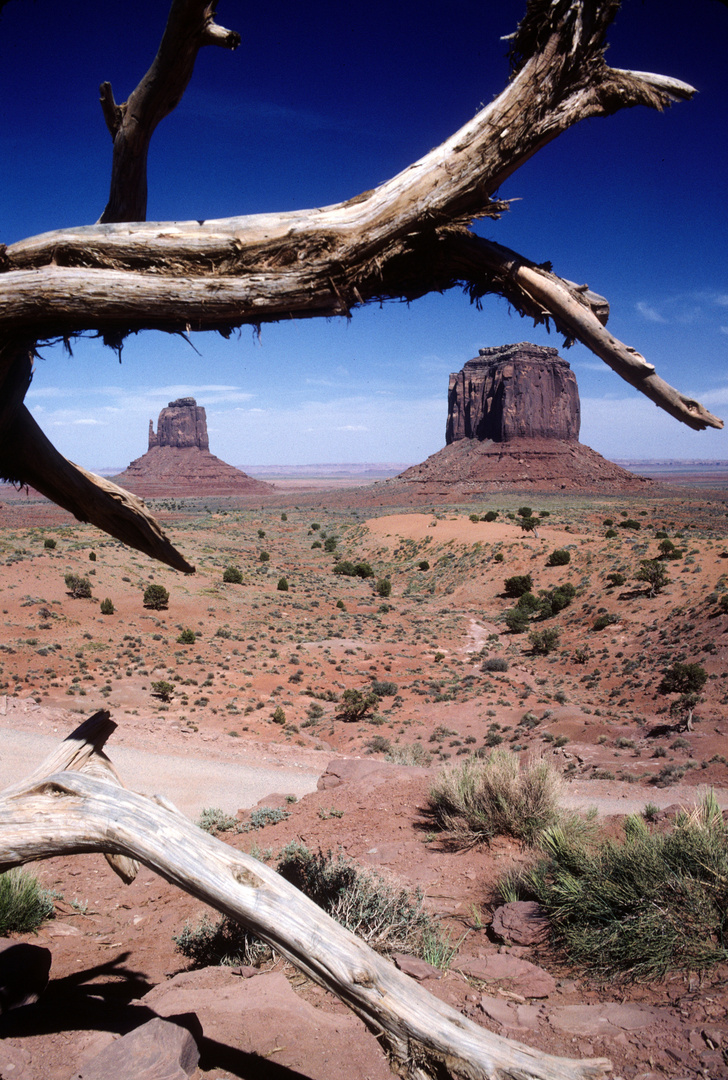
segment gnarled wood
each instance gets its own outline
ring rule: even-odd
[[[179,813],[117,786],[116,774],[110,774],[102,747],[113,726],[107,713],[101,711],[76,730],[47,761],[48,774],[43,765],[24,783],[16,784],[0,796],[0,870],[54,855],[96,851],[141,862],[164,878],[236,920],[261,937],[319,984],[332,991],[377,1032],[397,1071],[415,1080],[450,1077],[474,1080],[590,1080],[605,1076],[611,1066],[606,1059],[575,1060],[553,1057],[486,1031],[431,995],[335,921],[262,862],[211,837]]]

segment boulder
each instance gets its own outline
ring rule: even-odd
[[[541,907],[536,901],[515,901],[503,905],[494,912],[492,923],[492,931],[503,940],[518,945],[529,946],[543,943],[550,934],[550,921]]]
[[[116,1080],[187,1080],[197,1068],[199,1053],[195,1040],[187,1029],[164,1019],[154,1018],[106,1047],[73,1076],[73,1080],[108,1080],[112,1077]]]
[[[465,975],[479,980],[487,984],[497,984],[498,988],[505,990],[524,998],[545,998],[555,991],[556,983],[553,977],[542,968],[530,962],[506,953],[496,953],[485,957],[468,959],[458,964],[459,970]]]

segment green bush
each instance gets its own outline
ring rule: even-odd
[[[44,548],[50,550],[55,549],[57,545],[57,541],[52,538],[46,538],[44,541]]]
[[[385,760],[398,764],[425,768],[432,764],[432,754],[419,742],[413,743],[398,743],[390,747],[385,756]]]
[[[368,562],[362,561],[354,563],[349,560],[340,560],[333,566],[333,572],[338,575],[352,577],[369,578],[374,576],[374,571]]]
[[[461,765],[446,767],[432,786],[429,796],[431,813],[439,827],[450,832],[455,845],[465,845],[487,841],[497,835],[509,835],[529,843],[535,842],[547,828],[556,824],[560,818],[559,799],[561,792],[561,775],[545,760],[534,760],[521,770],[518,756],[507,750],[496,749],[484,760],[470,756]]]
[[[626,817],[624,842],[607,839],[592,843],[566,836],[558,828],[546,833],[541,842],[548,858],[521,877],[519,895],[533,897],[545,908],[551,919],[556,942],[565,950],[569,961],[603,977],[621,976],[652,980],[671,970],[698,970],[725,960],[728,899],[728,830],[712,791],[695,810],[678,814],[673,828],[666,832],[651,831],[641,814]]]
[[[187,628],[182,630],[176,639],[176,642],[180,644],[190,645],[195,643],[196,639],[195,632],[191,629]]]
[[[478,523],[480,521],[480,517],[477,513],[473,513],[469,515],[469,520],[474,523]]]
[[[328,536],[324,542],[323,546],[325,551],[329,553],[333,552],[336,548],[338,544],[338,538],[334,536]]]
[[[636,572],[634,576],[636,580],[647,583],[649,596],[652,597],[662,591],[670,581],[668,574],[663,564],[657,560],[642,560],[640,567]]]
[[[614,572],[607,575],[607,587],[624,586],[626,579],[624,574],[618,572]]]
[[[539,594],[539,607],[541,618],[549,618],[561,611],[570,604],[576,593],[575,585],[569,583],[565,583],[550,590],[541,590]]]
[[[230,565],[225,568],[223,575],[223,583],[242,584],[243,580],[243,576],[241,570],[236,566]]]
[[[263,550],[259,554],[259,561],[262,563],[268,562],[270,559],[270,552]]]
[[[533,581],[530,574],[524,575],[515,575],[506,579],[504,583],[504,591],[506,596],[512,598],[518,598],[525,593],[533,591]]]
[[[699,692],[707,680],[707,672],[700,664],[676,662],[664,672],[663,677],[658,689],[660,693],[668,693],[677,692],[682,694]]]
[[[65,584],[67,589],[73,598],[90,598],[92,595],[91,584],[88,578],[72,573],[67,573],[64,578]]]
[[[282,511],[280,518],[281,521],[287,521],[288,519],[287,513],[283,512]]]
[[[626,518],[626,519],[617,523],[617,528],[628,529],[636,531],[641,529],[641,523],[634,519]]]
[[[605,532],[605,538],[609,538],[609,539],[617,537],[618,533],[614,529],[610,528]]]
[[[277,591],[288,591],[289,589],[288,580],[284,577],[280,577],[277,583]]]
[[[536,655],[546,655],[551,653],[557,648],[559,640],[559,631],[554,628],[540,630],[534,630],[529,635],[529,641],[532,652]]]
[[[257,531],[258,538],[262,539],[266,536],[265,530],[259,528]]]
[[[100,607],[100,611],[102,615],[111,615],[115,613],[115,608],[113,602],[110,598],[106,598],[101,601]]]
[[[97,556],[95,552],[96,551],[90,551],[89,556],[89,560],[93,562],[97,561]]]
[[[36,931],[43,921],[53,917],[54,909],[51,895],[41,888],[37,878],[18,868],[0,874],[0,935],[5,936],[11,933],[27,933]]]
[[[150,584],[145,590],[143,597],[143,606],[155,610],[162,610],[168,608],[169,596],[169,592],[164,586],[157,584]]]
[[[485,513],[482,517],[482,521],[487,522],[492,522],[498,519],[498,512],[491,510]]]
[[[517,510],[518,515],[523,518],[529,518],[533,516],[533,511],[531,507],[526,506],[522,506]]]
[[[311,544],[311,548],[312,550],[316,549],[320,549],[322,548],[322,544],[320,541],[316,540]]]
[[[159,680],[151,683],[151,690],[153,695],[160,698],[162,701],[167,702],[171,699],[174,691],[174,685],[164,680]]]
[[[530,617],[526,609],[515,607],[506,612],[504,620],[508,629],[515,634],[524,632],[530,624]]]
[[[380,698],[385,697],[397,695],[398,689],[397,684],[392,681],[386,681],[374,680],[371,685],[371,691]]]
[[[418,569],[423,572],[430,569],[430,564],[425,558],[418,563]],[[728,596],[728,594],[725,595]]]
[[[606,628],[619,622],[619,616],[615,614],[602,614],[595,619],[592,625],[592,630],[597,632]]]
[[[550,553],[546,564],[550,567],[565,565],[569,564],[571,560],[571,553],[566,549],[556,549]]]
[[[502,563],[504,560],[504,556],[502,552],[496,552],[493,557],[494,562],[498,563]]]
[[[363,719],[366,714],[374,709],[379,703],[379,696],[373,692],[365,692],[354,689],[348,689],[343,692],[341,704],[336,717],[348,722],[355,722]]]
[[[243,827],[243,831],[249,831],[261,829],[269,825],[277,824],[285,820],[290,817],[290,812],[281,808],[266,806],[260,806],[251,810],[248,821]]]
[[[186,923],[181,932],[173,937],[178,951],[196,966],[201,967],[215,965],[253,965],[261,962],[270,955],[271,949],[255,935],[249,932],[240,924],[226,917],[213,922],[207,915],[203,916],[195,926]]]
[[[378,596],[385,598],[391,596],[392,587],[391,580],[387,578],[383,578],[377,580],[376,587],[376,591]]]
[[[286,717],[285,712],[281,706],[277,706],[273,713],[271,718],[273,722],[279,725],[284,725],[286,721]]]

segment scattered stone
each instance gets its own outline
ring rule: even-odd
[[[196,1069],[199,1059],[199,1052],[194,1038],[186,1028],[157,1017],[151,1020],[109,1045],[83,1067],[82,1071],[75,1073],[73,1080],[108,1080],[112,1077],[116,1080],[186,1080]]]
[[[530,946],[542,943],[548,938],[551,929],[550,922],[543,909],[536,901],[515,901],[504,904],[493,913],[492,928],[496,935],[506,941],[523,946]]]
[[[570,1034],[584,1036],[615,1035],[621,1030],[628,1031],[636,1031],[652,1027],[659,1021],[664,1021],[674,1026],[674,1017],[669,1011],[650,1006],[633,1003],[622,1004],[614,1003],[560,1006],[553,1009],[549,1015],[549,1022],[557,1030]]]
[[[526,998],[545,998],[555,991],[556,983],[553,977],[542,968],[530,962],[505,953],[496,953],[483,958],[468,959],[459,964],[459,969],[463,974],[487,983],[497,983],[505,989]]]
[[[393,958],[395,965],[403,972],[419,981],[427,979],[442,979],[442,971],[436,968],[420,958],[405,954],[395,954]]]

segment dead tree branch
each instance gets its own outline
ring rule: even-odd
[[[115,726],[106,712],[99,712],[75,731],[27,781],[16,784],[0,796],[0,870],[55,855],[100,851],[124,863],[111,865],[128,881],[136,860],[257,934],[320,985],[332,991],[376,1031],[397,1072],[414,1080],[454,1077],[470,1080],[591,1080],[605,1076],[611,1066],[607,1059],[576,1060],[552,1057],[487,1031],[435,998],[331,918],[265,864],[213,838],[176,811],[123,788],[101,748]]]

